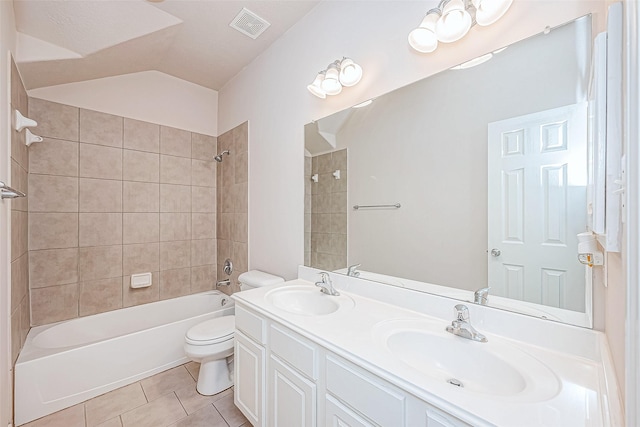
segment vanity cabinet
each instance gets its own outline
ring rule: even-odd
[[[432,406],[344,358],[337,355],[275,321],[260,315],[238,303],[236,307],[235,378],[234,402],[254,427],[313,427],[317,426],[368,427],[470,427],[464,423]]]

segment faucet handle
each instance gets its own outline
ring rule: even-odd
[[[486,287],[476,290],[474,293],[474,302],[477,304],[486,305],[487,303],[489,292],[491,288],[492,287]]]
[[[357,277],[361,274],[356,270],[361,266],[361,263],[357,263],[359,264],[350,265],[348,268],[347,273],[348,276]]]
[[[458,321],[465,321],[465,322],[469,320],[469,312],[467,306],[466,306],[462,304],[458,304],[454,306],[454,314],[456,317]]]

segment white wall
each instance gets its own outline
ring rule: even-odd
[[[29,96],[83,108],[112,114],[214,136],[218,135],[217,119],[218,111],[218,92],[157,71],[146,71],[136,73],[33,89],[28,91]]]
[[[247,120],[249,125],[249,267],[268,271],[290,278],[296,277],[296,266],[303,263],[303,225],[304,200],[303,177],[304,124],[405,85],[474,57],[539,32],[547,26],[553,27],[590,12],[598,12],[595,17],[598,26],[602,27],[604,1],[560,1],[516,0],[507,15],[499,22],[488,28],[473,28],[465,39],[452,45],[441,46],[435,54],[423,55],[411,51],[407,43],[407,33],[417,25],[431,5],[421,1],[323,1],[219,92],[219,128],[222,133]],[[344,90],[341,95],[321,100],[308,93],[306,86],[326,64],[344,55],[351,57],[364,68],[364,77],[357,86]]]
[[[11,338],[10,307],[11,303],[10,292],[10,264],[11,254],[10,217],[11,201],[0,201],[0,426],[5,427],[12,419],[12,383],[10,375],[11,365]],[[8,183],[10,179],[10,165],[11,159],[10,142],[11,138],[9,102],[10,98],[10,69],[11,65],[10,56],[15,50],[15,44],[16,34],[13,11],[13,3],[9,1],[0,1],[0,101],[0,155],[0,181]]]

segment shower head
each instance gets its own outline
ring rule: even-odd
[[[219,154],[214,157],[214,160],[218,162],[222,162],[223,154],[230,155],[230,151],[228,150],[224,150],[223,152]]]

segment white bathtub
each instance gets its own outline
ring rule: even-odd
[[[187,362],[183,349],[185,333],[191,326],[208,319],[234,313],[233,301],[217,290],[201,293],[99,314],[32,328],[28,335],[15,367],[15,424],[20,425],[160,372]]]

